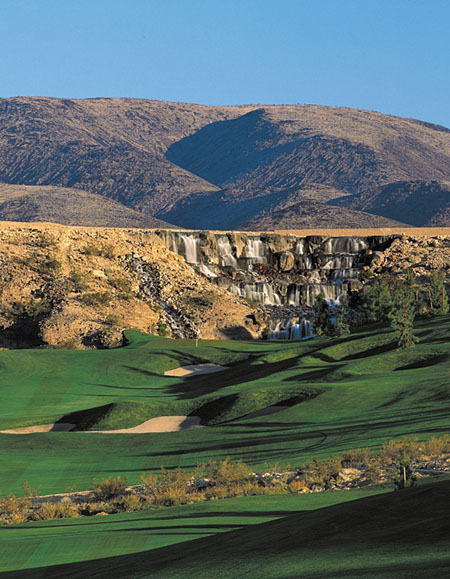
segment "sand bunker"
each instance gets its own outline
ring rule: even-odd
[[[171,432],[203,427],[200,423],[200,418],[195,416],[161,416],[149,420],[141,424],[131,428],[125,429],[108,430],[96,431],[92,430],[88,431],[79,431],[77,432],[106,434],[127,433],[135,434],[146,433]],[[64,423],[57,423],[55,424],[48,424],[4,430],[0,432],[6,434],[27,434],[53,432],[70,432],[75,428],[76,424]]]
[[[195,416],[161,416],[149,420],[132,428],[124,429],[97,431],[85,431],[91,433],[93,432],[105,434],[126,433],[146,433],[171,432],[185,430],[195,428],[201,428],[200,422],[200,418]]]
[[[204,363],[206,364],[190,365],[182,366],[165,372],[164,375],[166,376],[179,377],[191,375],[211,373],[217,372],[228,369],[228,367],[218,365],[210,363]]]
[[[9,434],[31,434],[35,433],[56,432],[70,432],[75,426],[75,424],[67,423],[52,423],[50,424],[36,425],[34,426],[3,430],[0,433]]]

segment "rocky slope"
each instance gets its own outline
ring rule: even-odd
[[[1,223],[0,228],[0,345],[8,347],[44,346],[77,348],[90,347],[106,347],[120,343],[123,329],[134,328],[144,332],[165,334],[177,337],[193,337],[199,327],[202,338],[237,337],[257,336],[258,329],[247,316],[252,313],[252,308],[244,301],[215,286],[199,275],[178,256],[167,250],[151,230],[131,229],[71,228],[49,224],[23,224]]]
[[[424,223],[420,207],[427,205],[427,224],[448,225],[448,208],[444,201],[429,202],[435,187],[445,189],[450,178],[450,130],[419,121],[352,109],[315,106],[266,106],[214,107],[133,99],[88,99],[18,98],[0,99],[0,182],[11,184],[64,187],[70,203],[79,203],[71,188],[113,199],[125,206],[182,227],[228,229],[267,224],[265,216],[270,215],[270,226],[277,229],[327,226],[332,219],[334,227],[346,227],[348,221],[359,226],[384,226],[386,218],[415,225]],[[359,201],[359,197],[382,188],[383,210],[378,202]],[[406,205],[394,183],[403,182],[415,192]],[[33,211],[40,218],[49,206],[47,196],[33,201],[44,207]],[[24,201],[11,216],[25,218],[27,202]],[[339,210],[326,208],[339,197],[344,197]],[[79,224],[93,223],[89,216],[79,213]],[[413,183],[420,181],[424,184],[417,191]],[[324,218],[327,212],[333,212],[333,217]]]

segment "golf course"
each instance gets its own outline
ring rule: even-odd
[[[398,350],[396,335],[387,325],[366,326],[347,337],[320,337],[300,342],[229,341],[175,340],[126,331],[126,346],[108,350],[0,350],[0,377],[5,394],[0,414],[2,468],[0,474],[0,494],[19,493],[25,480],[42,495],[91,489],[93,477],[126,476],[130,484],[138,483],[141,473],[157,473],[161,467],[193,470],[198,464],[227,457],[247,463],[253,470],[296,468],[315,459],[322,460],[359,447],[375,453],[385,441],[409,437],[425,440],[448,432],[450,376],[450,315],[418,319],[414,330],[420,341],[414,349]],[[260,564],[273,577],[298,577],[298,560],[302,560],[303,577],[413,577],[432,565],[437,577],[450,563],[442,523],[449,487],[445,476],[422,480],[418,487],[392,494],[393,485],[370,486],[345,492],[251,496],[93,518],[68,519],[9,525],[0,528],[0,570],[12,576],[101,577],[114,568],[121,577],[207,576],[216,565],[219,576],[234,577],[242,571],[258,578]],[[175,431],[122,432],[161,417],[197,418],[197,426]],[[419,550],[412,547],[427,527],[437,539],[429,549],[425,541]],[[53,431],[22,433],[41,425],[53,425]],[[391,533],[383,534],[384,525],[377,517],[386,518]],[[58,432],[58,425],[70,424],[70,431]],[[322,536],[324,528],[337,530],[330,536]],[[405,524],[406,511],[415,519]],[[206,562],[205,552],[216,554]]]

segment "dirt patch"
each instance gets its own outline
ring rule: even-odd
[[[0,431],[0,433],[7,434],[31,434],[35,433],[56,432],[69,432],[74,429],[76,425],[71,423],[50,423],[52,424],[34,425],[36,426],[22,427],[13,429],[9,429]]]
[[[228,369],[228,367],[218,365],[210,363],[205,363],[207,364],[189,365],[180,367],[165,372],[164,375],[174,377],[181,377],[191,375],[210,373],[218,372],[224,370]]]

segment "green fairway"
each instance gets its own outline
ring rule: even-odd
[[[198,414],[208,426],[188,431],[152,434],[134,434],[52,433],[21,435],[0,434],[1,471],[0,476],[0,493],[18,492],[25,479],[44,493],[89,488],[93,477],[126,474],[130,482],[138,481],[140,472],[158,469],[161,465],[194,468],[198,462],[225,456],[243,460],[257,468],[274,461],[295,466],[314,458],[322,458],[356,447],[377,448],[384,440],[407,435],[417,435],[420,439],[449,430],[450,396],[450,315],[418,321],[416,331],[421,340],[417,347],[406,351],[397,351],[395,335],[387,328],[368,328],[345,339],[320,338],[301,343],[285,342],[202,342],[197,349],[194,342],[151,337],[129,331],[129,346],[120,349],[99,351],[21,350],[0,351],[0,382],[3,402],[0,411],[0,427],[4,428],[49,422],[81,410],[80,424],[95,429],[130,427],[155,416],[171,414]],[[229,369],[219,373],[182,378],[166,378],[163,371],[183,365],[202,362],[228,365]],[[252,411],[278,404],[286,405],[280,413],[244,420],[237,419]]]
[[[214,577],[226,578],[253,577],[320,579],[353,578],[405,579],[424,577],[448,577],[450,570],[450,528],[448,524],[450,481],[444,481],[398,492],[392,492],[371,496],[360,491],[325,493],[317,495],[274,497],[256,497],[218,501],[213,505],[208,504],[159,511],[155,516],[114,516],[106,522],[99,521],[97,530],[88,529],[91,521],[76,524],[72,521],[27,526],[26,531],[17,526],[4,529],[11,534],[5,542],[9,561],[15,561],[16,569],[41,563],[44,567],[9,573],[10,577],[81,578],[115,577],[120,578],[159,577],[163,578]],[[79,556],[79,547],[84,544],[82,557],[91,557],[89,561],[49,567],[50,561]],[[14,541],[19,542],[24,554],[21,561],[14,548]],[[69,554],[68,539],[69,534],[73,543],[74,555]],[[53,553],[60,539],[62,555]],[[137,536],[134,547],[127,535]],[[158,542],[174,543],[158,549]],[[171,535],[179,531],[181,543]],[[121,554],[127,549],[131,549],[134,554]],[[152,536],[156,530],[158,538]]]
[[[47,521],[0,527],[0,571],[30,568],[103,558],[146,551],[181,542],[188,541],[288,516],[292,513],[317,509],[387,491],[383,488],[305,495],[282,495],[243,497],[169,508],[99,517]]]

